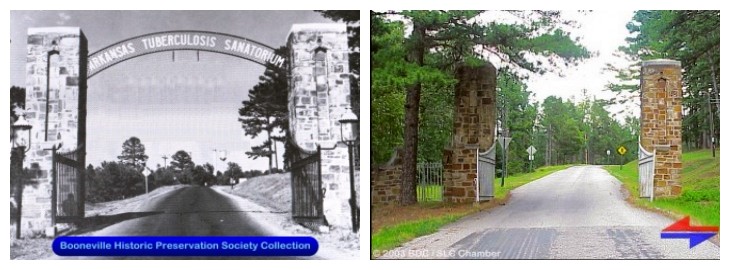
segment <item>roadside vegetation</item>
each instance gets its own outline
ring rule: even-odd
[[[705,225],[720,226],[720,152],[718,148],[714,159],[710,150],[702,150],[683,153],[682,157],[683,167],[681,173],[681,179],[683,188],[681,196],[674,198],[666,198],[656,199],[652,202],[646,199],[638,199],[638,176],[637,161],[628,162],[622,169],[614,165],[605,167],[610,173],[621,181],[630,194],[629,200],[635,205],[650,209],[658,210],[676,217],[691,216],[691,221]]]
[[[503,203],[508,199],[510,191],[518,187],[543,177],[554,172],[568,168],[573,165],[560,165],[539,168],[531,173],[526,173],[505,177],[505,187],[499,187],[500,178],[495,179],[495,196],[494,200],[476,206],[472,203],[462,204],[454,204],[439,202],[429,202],[403,207],[372,207],[371,240],[371,255],[375,257],[414,238],[436,232],[440,228],[470,214],[494,207]],[[440,187],[431,187],[428,192],[435,190],[440,190]]]

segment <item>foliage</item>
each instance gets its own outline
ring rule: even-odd
[[[191,184],[206,186],[214,184],[216,182],[216,178],[214,174],[213,167],[211,164],[207,163],[204,165],[197,165],[191,170],[192,178]]]
[[[141,172],[146,166],[146,162],[148,157],[145,153],[145,146],[141,142],[139,138],[133,136],[128,139],[123,143],[122,148],[123,149],[121,154],[118,158],[120,163],[131,166]]]
[[[720,10],[643,10],[635,12],[631,22],[626,26],[631,34],[626,40],[626,45],[619,48],[619,53],[632,63],[629,67],[622,68],[608,65],[607,70],[615,72],[618,82],[610,84],[606,87],[619,97],[611,101],[615,103],[629,103],[633,106],[638,106],[640,61],[663,58],[678,60],[683,64],[683,104],[685,111],[683,118],[683,140],[688,147],[703,148],[710,147],[711,138],[710,121],[714,121],[714,126],[719,127],[719,117],[709,118],[708,96],[719,101],[720,81]],[[715,128],[713,137],[719,140],[719,128]]]
[[[404,150],[403,164],[402,205],[415,204],[415,165],[418,160],[434,160],[438,155],[436,150],[449,135],[440,130],[451,121],[449,117],[438,117],[425,121],[438,123],[434,130],[428,131],[421,136],[420,128],[425,127],[422,115],[424,110],[430,115],[448,115],[448,106],[435,107],[435,112],[428,102],[429,94],[439,96],[441,102],[449,96],[445,90],[453,86],[453,72],[456,66],[463,64],[478,65],[489,55],[495,56],[511,67],[539,73],[544,73],[561,64],[569,65],[589,56],[588,51],[571,39],[569,33],[555,27],[567,23],[560,19],[560,13],[539,11],[525,16],[524,12],[510,12],[525,19],[526,24],[481,23],[482,11],[402,11],[398,12],[371,12],[371,53],[373,105],[371,120],[383,134],[372,134],[371,138],[379,138],[372,142],[373,155],[376,162],[385,160],[397,145],[403,144]],[[404,33],[404,21],[413,25],[409,36]],[[419,149],[419,145],[428,147],[424,152]]]
[[[25,88],[20,87],[16,86],[11,86],[10,91],[10,108],[11,124],[16,120],[18,116],[16,114],[15,110],[19,108],[20,109],[25,109],[25,99],[26,93]]]
[[[236,163],[232,162],[229,162],[227,168],[223,174],[224,178],[222,182],[218,183],[222,185],[226,185],[230,184],[230,180],[233,179],[237,180],[240,178],[244,177],[244,174],[242,170],[241,166]]]
[[[638,169],[636,160],[624,165],[622,169],[617,166],[604,166],[610,173],[622,182],[623,186],[629,191],[633,204],[652,209],[658,208],[664,211],[683,216],[689,215],[691,219],[705,225],[720,226],[720,157],[713,158],[710,150],[697,150],[699,151],[686,152],[682,154],[683,167],[680,174],[682,185],[682,193],[679,197],[657,199],[652,202],[638,198]]]
[[[150,191],[161,186],[174,185],[178,183],[175,179],[175,173],[172,168],[168,168],[160,167],[155,170],[150,176]]]
[[[170,163],[171,168],[176,172],[180,172],[186,169],[190,169],[194,167],[195,163],[192,161],[192,158],[188,152],[183,150],[179,150],[171,157],[172,161]]]
[[[87,195],[86,197],[89,202],[102,202],[122,199],[138,195],[144,193],[145,189],[144,175],[134,167],[118,162],[102,162],[100,167],[94,168],[91,164],[86,168]]]
[[[239,118],[246,135],[255,138],[264,132],[267,136],[266,139],[261,145],[253,146],[251,151],[246,152],[247,156],[255,159],[259,157],[264,157],[269,159],[269,169],[272,169],[272,161],[277,156],[272,135],[276,130],[281,131],[287,136],[289,136],[288,127],[288,93],[287,68],[281,68],[273,64],[268,63],[263,75],[259,77],[260,82],[249,91],[248,100],[242,101],[242,107],[238,109]],[[284,46],[274,50],[277,55],[289,55],[288,48]],[[285,147],[285,151],[293,151],[289,147]]]
[[[443,226],[454,222],[467,215],[479,210],[479,208],[473,207],[462,209],[455,207],[454,211],[442,212],[432,205],[424,204],[416,206],[416,211],[420,212],[407,216],[422,216],[426,217],[404,222],[400,222],[386,226],[381,229],[374,231],[371,237],[371,249],[376,257],[388,250],[398,246],[410,240],[420,236],[430,234],[435,232]],[[570,167],[567,165],[538,168],[534,173],[519,174],[507,177],[505,181],[505,187],[496,187],[495,199],[499,202],[505,199],[511,190],[552,173]],[[372,215],[378,215],[378,211],[374,211]],[[450,205],[441,205],[445,207],[450,207]],[[435,190],[438,186],[432,186]],[[432,212],[431,209],[437,210]]]
[[[535,144],[534,139],[534,125],[537,115],[538,104],[534,104],[530,102],[531,93],[517,75],[505,69],[498,72],[497,85],[500,104],[498,111],[504,106],[507,114],[505,120],[509,135],[512,139],[509,145],[507,170],[509,174],[515,173],[526,172],[530,169],[530,165],[526,149],[530,146]],[[502,155],[501,146],[497,147],[497,164],[502,164]],[[538,167],[537,163],[533,162],[533,168]]]

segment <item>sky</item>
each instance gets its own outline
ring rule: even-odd
[[[614,55],[620,46],[626,45],[625,38],[630,35],[625,25],[632,20],[633,11],[624,11],[605,10],[601,11],[593,11],[588,13],[564,12],[564,18],[576,20],[580,26],[571,32],[572,36],[581,38],[578,42],[597,55],[584,61],[577,66],[563,70],[564,78],[554,73],[542,75],[532,75],[527,83],[529,90],[535,93],[535,99],[541,101],[551,95],[582,100],[583,96],[582,89],[586,89],[589,97],[595,97],[599,99],[610,99],[614,94],[605,90],[608,83],[616,80],[613,73],[603,70],[609,62],[619,66],[627,66],[629,63],[623,59]],[[638,107],[634,109],[626,112],[638,117]],[[622,107],[611,107],[609,111],[616,112],[620,111]]]
[[[578,22],[574,27],[566,28],[572,38],[582,45],[591,53],[593,57],[580,61],[577,66],[561,67],[554,72],[549,72],[542,75],[529,73],[523,70],[517,73],[530,76],[526,83],[528,90],[533,93],[532,100],[541,102],[549,96],[555,96],[576,101],[580,101],[585,98],[583,92],[584,88],[588,98],[607,99],[614,97],[613,93],[606,90],[606,85],[610,82],[617,82],[612,72],[604,70],[609,63],[619,67],[627,67],[630,63],[615,54],[620,46],[626,45],[625,40],[630,34],[626,28],[626,24],[631,21],[634,11],[597,10],[589,12],[562,11],[561,18]],[[515,23],[520,22],[515,16],[496,11],[487,11],[479,19],[483,22]],[[630,115],[638,117],[639,107],[627,105],[613,105],[606,108],[611,112],[617,114],[617,120],[623,122],[623,117]],[[497,56],[490,56],[489,61],[498,66],[505,66]]]
[[[226,152],[226,162],[232,161],[240,164],[245,169],[268,170],[268,159],[250,160],[245,154],[251,147],[263,143],[264,135],[252,138],[245,135],[238,120],[238,111],[242,101],[248,99],[248,90],[257,83],[264,70],[263,66],[249,61],[216,53],[201,52],[199,62],[194,51],[175,52],[174,63],[171,52],[156,53],[128,60],[100,73],[88,80],[87,148],[87,163],[97,166],[103,161],[116,160],[122,149],[123,142],[131,136],[137,136],[145,146],[149,158],[147,165],[151,168],[165,164],[162,155],[171,156],[178,150],[185,150],[191,153],[196,164],[212,163],[217,170],[225,167],[214,149]],[[331,21],[314,12],[275,11],[70,11],[10,11],[11,53],[10,84],[24,87],[26,34],[29,27],[76,26],[81,28],[88,40],[89,51],[93,52],[124,39],[148,33],[173,30],[197,30],[218,32],[244,37],[277,48],[284,45],[291,26],[296,23],[326,23]],[[279,157],[279,168],[284,160]],[[284,145],[279,144],[280,155]]]
[[[560,67],[552,72],[541,75],[522,70],[516,72],[521,75],[528,75],[526,83],[528,91],[534,93],[530,100],[541,102],[549,96],[554,96],[575,101],[580,101],[584,99],[583,91],[585,88],[587,97],[591,99],[610,99],[616,96],[605,87],[612,82],[618,82],[612,72],[604,70],[609,63],[617,67],[626,68],[631,64],[625,59],[615,55],[620,46],[627,45],[625,40],[630,34],[625,26],[632,20],[634,11],[628,10],[596,10],[588,12],[581,12],[570,10],[565,10],[560,13],[563,19],[572,20],[578,23],[573,27],[565,28],[572,38],[582,45],[591,53],[592,57],[583,60],[569,67]],[[496,10],[492,11],[486,11],[477,17],[477,21],[484,24],[489,22],[506,23],[522,23],[521,19],[504,11]],[[606,108],[609,112],[613,113],[618,121],[623,122],[623,118],[628,115],[639,117],[638,99],[633,103],[627,103],[623,105],[611,105]],[[504,67],[508,65],[498,57],[486,53],[485,58],[497,67]],[[408,24],[404,32],[407,37],[413,29]],[[392,16],[393,20],[400,17]]]

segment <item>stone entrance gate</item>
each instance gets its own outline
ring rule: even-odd
[[[32,126],[32,144],[22,165],[36,172],[31,180],[39,185],[24,188],[21,229],[25,236],[43,233],[56,234],[52,220],[53,162],[53,149],[64,152],[82,148],[86,141],[87,80],[97,73],[130,59],[153,53],[180,50],[192,50],[214,52],[241,58],[260,64],[274,64],[289,70],[289,121],[292,138],[299,148],[314,151],[319,146],[330,149],[322,152],[322,186],[325,192],[324,213],[330,225],[349,227],[349,180],[347,147],[339,143],[339,119],[350,105],[350,91],[346,24],[294,24],[286,41],[291,53],[285,56],[277,55],[271,47],[245,38],[219,33],[195,31],[175,31],[154,33],[127,39],[90,54],[87,38],[79,27],[28,28],[26,75],[26,117]],[[78,155],[78,162],[85,165],[85,152]],[[79,177],[83,186],[83,172]]]
[[[642,196],[652,198],[656,197],[679,196],[681,192],[680,172],[682,167],[681,157],[682,149],[682,97],[681,62],[672,60],[658,59],[658,60],[643,61],[641,71],[641,123],[639,143],[640,159],[648,157],[647,153],[642,156],[642,151],[653,153],[651,161],[644,161],[640,166],[640,192]]]

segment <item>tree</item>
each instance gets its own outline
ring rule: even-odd
[[[91,202],[102,202],[114,200],[119,200],[144,193],[144,175],[134,167],[117,162],[102,162],[101,166],[96,168],[90,165],[87,168],[87,199]]]
[[[630,66],[625,68],[608,66],[608,70],[615,72],[618,82],[608,84],[608,88],[620,97],[613,102],[624,103],[631,100],[631,106],[638,107],[638,98],[640,62],[646,60],[668,58],[681,61],[683,69],[683,105],[685,109],[683,120],[683,140],[688,146],[703,147],[710,147],[712,138],[720,139],[718,128],[711,132],[710,122],[719,127],[719,117],[709,117],[711,108],[715,112],[714,106],[708,106],[708,96],[719,101],[720,81],[720,14],[719,10],[644,10],[635,12],[631,22],[626,26],[631,35],[625,39],[627,44],[618,48],[618,53],[631,62]]]
[[[272,64],[267,64],[263,75],[259,77],[260,82],[249,91],[248,100],[243,101],[242,106],[239,110],[239,118],[246,135],[255,138],[264,132],[266,135],[266,140],[260,145],[256,146],[252,146],[252,151],[245,153],[253,158],[264,157],[269,158],[269,170],[273,167],[272,162],[277,156],[276,146],[271,134],[277,130],[282,131],[287,136],[289,135],[288,128],[288,92],[287,69],[276,66]],[[281,47],[275,50],[275,53],[281,55],[288,55],[288,48]],[[292,151],[292,149],[285,149],[285,151]]]
[[[133,136],[128,139],[123,143],[122,148],[123,148],[122,153],[118,158],[120,163],[131,166],[141,172],[145,168],[148,157],[145,153],[145,146],[141,142],[139,138]]]
[[[175,177],[175,173],[172,168],[158,167],[151,176],[151,180],[150,185],[151,190],[158,187],[172,185],[176,184]]]
[[[234,179],[238,180],[240,178],[245,177],[241,167],[236,163],[232,162],[228,162],[228,167],[224,173],[223,174],[224,178],[223,176],[225,182],[220,183],[220,184],[225,185],[230,184],[230,179]]]
[[[172,161],[170,162],[170,166],[176,171],[183,171],[181,170],[192,168],[194,165],[194,161],[193,163],[192,158],[188,152],[183,150],[179,150],[171,157]]]
[[[570,38],[569,34],[558,27],[570,23],[560,19],[560,12],[548,11],[539,11],[527,14],[523,12],[510,12],[527,22],[524,24],[509,24],[495,23],[481,24],[477,22],[480,11],[404,11],[400,12],[371,12],[371,33],[373,41],[379,39],[375,35],[392,33],[388,22],[393,15],[411,23],[413,27],[409,37],[404,38],[402,44],[391,44],[404,49],[396,50],[377,44],[371,48],[371,56],[381,52],[402,57],[380,58],[375,55],[373,59],[384,60],[380,63],[373,62],[371,66],[392,71],[380,73],[373,70],[373,82],[382,79],[387,82],[392,82],[405,91],[403,144],[404,148],[401,205],[408,205],[416,203],[416,165],[418,152],[419,116],[421,96],[424,85],[443,82],[447,78],[451,77],[455,66],[462,64],[475,64],[484,61],[486,55],[496,56],[512,66],[533,72],[542,73],[548,71],[547,66],[555,67],[560,63],[567,65],[589,56],[588,51]],[[381,74],[388,78],[375,78],[375,74]]]
[[[215,176],[213,173],[213,167],[209,163],[204,165],[199,165],[195,166],[192,170],[192,184],[202,185],[204,186],[209,185],[215,183]]]
[[[529,146],[534,144],[534,127],[537,115],[537,104],[530,104],[530,98],[533,93],[527,90],[527,85],[520,80],[519,76],[505,69],[498,72],[497,85],[501,91],[497,94],[501,97],[501,103],[504,103],[507,114],[506,125],[512,140],[509,146],[507,169],[508,172],[512,173],[527,172],[529,167],[528,153],[525,151]],[[501,164],[502,156],[502,151],[497,151],[497,164]]]
[[[12,86],[10,89],[10,108],[11,124],[17,119],[16,110],[25,108],[25,97],[26,93],[25,89],[17,86]]]
[[[253,159],[255,160],[259,158],[260,157],[264,157],[269,159],[269,167],[271,170],[272,166],[272,158],[275,154],[275,153],[272,149],[271,144],[272,146],[272,141],[270,140],[266,140],[262,145],[254,146],[251,147],[251,151],[246,151],[245,153],[248,157]]]

